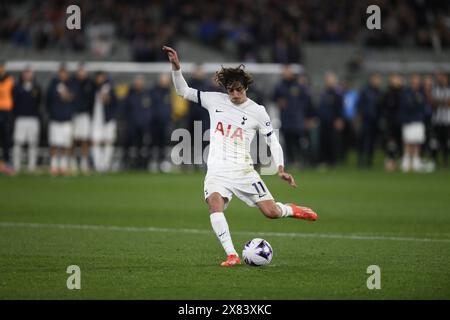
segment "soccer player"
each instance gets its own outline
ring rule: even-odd
[[[14,170],[9,166],[10,158],[11,132],[13,101],[14,78],[8,73],[7,73],[5,68],[6,62],[0,59],[0,139],[1,143],[0,148],[1,153],[0,162],[0,173],[7,175],[14,175]]]
[[[42,89],[34,78],[34,73],[28,66],[22,73],[19,81],[15,86],[13,91],[14,103],[14,111],[15,121],[13,137],[14,142],[13,153],[13,162],[15,171],[19,172],[21,168],[22,150],[26,144],[28,147],[28,172],[35,172],[38,155],[38,151],[40,131],[40,107],[42,95]]]
[[[117,99],[115,94],[113,85],[104,71],[98,71],[95,76],[95,97],[92,118],[91,136],[93,147],[92,145],[92,150],[94,166],[96,171],[102,173],[108,172],[111,168],[114,152],[114,144],[116,140],[116,135],[117,125],[116,121],[117,105]]]
[[[73,83],[69,77],[69,72],[63,63],[58,70],[58,75],[51,82],[47,90],[47,107],[50,119],[49,128],[49,142],[51,155],[50,166],[50,171],[52,175],[64,175],[68,174],[69,164],[69,155],[72,144],[72,118],[74,111],[73,102],[75,90]]]
[[[83,64],[80,64],[73,79],[76,89],[76,93],[74,97],[75,113],[73,119],[73,149],[71,169],[74,173],[78,171],[78,163],[77,159],[78,157],[76,148],[79,147],[81,152],[80,159],[81,157],[80,167],[81,171],[85,174],[89,172],[89,165],[88,160],[89,156],[89,152],[91,116],[93,110],[94,90],[94,85],[87,72]]]
[[[251,77],[242,66],[235,68],[223,68],[216,73],[216,81],[227,90],[227,94],[216,92],[205,92],[190,88],[183,77],[180,67],[180,62],[174,49],[164,46],[163,49],[167,54],[172,66],[172,77],[177,94],[189,100],[197,103],[208,110],[210,115],[211,133],[209,154],[207,163],[208,169],[204,185],[204,196],[209,207],[210,219],[213,228],[227,255],[226,261],[222,262],[220,266],[231,266],[240,264],[240,259],[233,245],[224,211],[231,200],[233,194],[252,207],[257,206],[265,216],[272,219],[290,217],[313,221],[317,220],[317,214],[309,208],[275,202],[271,194],[259,175],[254,169],[250,154],[250,143],[257,130],[265,136],[277,166],[279,177],[289,183],[293,187],[297,187],[292,175],[284,171],[283,151],[273,130],[270,119],[264,107],[249,99],[246,94],[249,85],[252,81]]]

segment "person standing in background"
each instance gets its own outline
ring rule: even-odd
[[[439,153],[441,153],[444,167],[448,167],[449,163],[448,159],[449,155],[450,131],[450,89],[448,75],[443,72],[439,72],[437,75],[437,85],[432,89],[433,109],[432,119],[433,135],[433,143],[435,147],[433,153],[433,157],[436,164],[438,164],[438,160]]]
[[[105,72],[100,71],[95,74],[95,82],[94,105],[93,109],[91,133],[93,161],[95,170],[100,173],[108,172],[111,168],[114,152],[114,144],[116,139],[117,129],[116,117],[117,109],[117,101],[113,85],[109,80]]]
[[[21,170],[22,158],[22,149],[26,144],[28,148],[28,155],[27,168],[30,173],[35,172],[37,163],[40,132],[40,108],[42,97],[42,93],[41,88],[34,78],[34,73],[28,66],[21,74],[19,81],[14,87],[13,93],[14,103],[14,129],[13,138],[14,142],[13,153],[13,160],[14,170],[17,172]]]
[[[411,170],[418,172],[423,171],[425,168],[420,158],[421,145],[425,142],[425,127],[424,123],[426,103],[425,96],[421,86],[421,80],[419,74],[413,74],[410,79],[410,86],[406,88],[401,95],[399,113],[399,118],[402,125],[403,155],[401,166],[403,172],[407,172]]]
[[[378,74],[372,74],[369,79],[369,83],[361,90],[358,101],[357,108],[358,117],[360,118],[361,128],[360,140],[358,144],[358,166],[361,168],[372,168],[374,151],[379,125],[381,89],[380,90],[381,82],[381,76]]]
[[[388,88],[382,98],[381,107],[381,128],[384,133],[384,147],[386,156],[385,163],[385,170],[389,171],[393,171],[397,168],[396,160],[400,157],[401,153],[402,140],[401,133],[401,125],[399,119],[399,111],[400,101],[403,89],[403,79],[401,75],[393,73],[389,75],[389,80]]]
[[[0,125],[1,153],[0,164],[0,173],[7,175],[13,175],[14,171],[10,165],[11,130],[12,122],[13,96],[14,78],[6,72],[5,61],[0,60]]]
[[[73,137],[74,141],[72,159],[72,169],[75,173],[80,169],[83,174],[89,173],[89,152],[90,136],[91,116],[93,107],[94,93],[94,85],[87,72],[83,64],[80,64],[73,79],[74,84],[76,88],[76,93],[74,98],[75,110],[75,115],[73,119]],[[80,156],[80,166],[78,166],[78,156]]]
[[[156,157],[152,160],[156,160],[158,170],[165,171],[163,164],[165,157],[166,146],[168,145],[169,139],[168,133],[171,122],[171,117],[172,109],[170,97],[171,93],[171,77],[167,74],[159,74],[158,83],[154,86],[151,92],[152,100],[152,116],[151,127],[152,147],[156,147]]]
[[[141,74],[135,77],[132,88],[129,91],[125,101],[125,108],[127,116],[127,144],[125,162],[130,168],[137,169],[147,169],[150,152],[150,133],[152,114],[152,102],[150,90],[145,88],[145,79]]]
[[[359,96],[358,91],[354,88],[350,79],[345,79],[342,84],[343,98],[343,108],[344,127],[343,138],[344,142],[343,151],[343,160],[345,161],[347,157],[350,150],[354,149],[357,132],[360,132],[357,121],[357,104]]]
[[[74,112],[74,105],[73,103],[76,90],[73,83],[69,78],[69,74],[64,64],[62,64],[59,69],[57,77],[52,80],[47,91],[47,106],[50,120],[49,127],[49,141],[51,157],[50,164],[50,171],[52,175],[68,175],[70,150],[72,146],[72,119]]]
[[[281,131],[283,135],[287,158],[287,166],[299,166],[304,157],[302,154],[301,140],[306,134],[306,118],[311,118],[312,108],[312,102],[310,93],[305,86],[299,84],[290,65],[284,65],[282,79],[276,87],[273,95],[273,99],[280,110],[281,126]]]
[[[426,105],[424,122],[425,126],[425,142],[422,148],[422,157],[432,157],[432,149],[433,151],[432,144],[432,125],[433,103],[433,98],[432,93],[434,85],[434,80],[432,75],[428,74],[423,77],[423,90],[424,92]]]
[[[340,153],[342,150],[342,133],[344,128],[343,111],[343,98],[341,93],[337,86],[337,82],[338,80],[336,74],[332,72],[327,72],[325,75],[325,87],[320,96],[318,112],[320,123],[320,159],[321,165],[334,166],[338,161]]]

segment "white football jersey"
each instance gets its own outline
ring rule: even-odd
[[[210,142],[208,159],[207,164],[209,173],[216,173],[233,172],[253,170],[253,163],[250,151],[250,145],[257,131],[269,136],[273,131],[272,125],[268,114],[264,107],[247,98],[246,102],[236,105],[231,102],[227,94],[216,92],[209,92],[197,91],[196,97],[199,104],[208,110],[210,115]]]

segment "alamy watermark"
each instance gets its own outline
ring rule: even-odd
[[[67,7],[66,12],[68,16],[66,20],[66,25],[67,29],[72,30],[77,29],[75,30],[80,30],[81,28],[81,10],[79,6],[77,5],[71,5]]]
[[[371,274],[368,278],[366,284],[368,289],[370,290],[377,289],[381,289],[381,271],[379,266],[377,265],[370,265],[369,267],[368,265],[366,272],[367,274]]]
[[[77,289],[81,289],[81,270],[79,266],[75,265],[71,265],[67,267],[66,272],[67,273],[71,275],[67,278],[66,285],[69,290]]]
[[[253,164],[257,162],[260,166],[260,175],[272,175],[276,173],[278,168],[274,162],[267,145],[265,141],[265,135],[257,132],[251,142],[245,138],[242,128],[235,128],[230,125],[223,125],[215,128],[213,134],[218,133],[222,135],[222,140],[220,145],[214,146],[221,149],[217,151],[221,155],[210,157],[215,161],[220,161],[226,163],[232,162],[238,165],[242,165]],[[205,142],[210,141],[210,130],[202,131],[202,121],[194,121],[194,126],[193,135],[187,129],[181,128],[175,129],[171,135],[171,141],[176,143],[172,148],[170,156],[171,160],[174,165],[200,165],[206,163],[211,149],[209,145],[203,148]],[[272,134],[274,134],[279,138],[279,130],[273,130]]]

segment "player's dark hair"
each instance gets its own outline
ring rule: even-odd
[[[225,68],[222,66],[220,70],[216,72],[214,79],[217,84],[224,87],[226,89],[232,84],[237,81],[243,85],[246,90],[253,81],[252,76],[245,71],[245,66],[242,64],[235,68]]]

